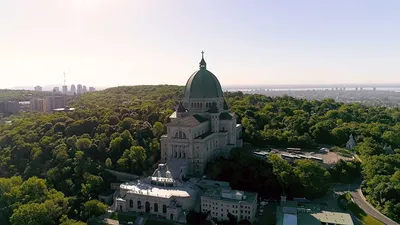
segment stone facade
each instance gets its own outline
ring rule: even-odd
[[[223,93],[218,80],[212,73],[207,70],[204,57],[200,63],[200,70],[196,72],[189,78],[185,90],[185,96],[175,111],[170,117],[170,122],[166,125],[168,133],[161,137],[161,163],[151,176],[139,180],[121,184],[115,198],[115,209],[121,211],[132,211],[151,214],[181,222],[186,222],[186,213],[191,209],[201,209],[196,201],[203,193],[198,186],[199,178],[203,175],[207,162],[221,155],[228,155],[231,149],[235,147],[242,147],[242,126],[236,123],[237,115],[228,111],[228,107],[223,97]],[[246,211],[252,211],[248,215],[250,220],[254,218],[253,211],[256,207],[252,206],[258,201],[246,203],[246,196],[241,200],[233,204],[239,208],[245,206]],[[232,201],[232,199],[220,198],[219,202]],[[209,196],[204,198],[204,201],[212,201],[206,199],[215,197]],[[229,189],[229,185],[225,185],[225,191]],[[225,217],[214,217],[220,219]],[[248,209],[249,204],[252,208]]]

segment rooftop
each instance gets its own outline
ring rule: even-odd
[[[130,182],[124,183],[120,185],[120,189],[125,190],[127,190],[127,193],[133,193],[139,195],[144,195],[163,198],[170,198],[174,196],[179,197],[189,197],[194,196],[196,192],[193,188],[189,186],[169,187],[162,187],[150,184],[139,182]]]
[[[202,196],[209,197],[213,199],[217,199],[227,201],[238,202],[253,203],[256,199],[257,201],[257,193],[247,192],[229,189],[231,188],[213,188],[205,189],[203,192]]]
[[[327,211],[321,211],[319,212],[299,212],[298,215],[298,221],[300,225],[320,225],[322,221],[322,223],[334,224],[343,225],[354,225],[354,224],[351,217],[348,213],[335,212]]]
[[[209,131],[207,132],[206,132],[202,134],[201,135],[196,137],[195,139],[204,139],[209,136],[215,133]]]
[[[334,224],[343,225],[354,225],[351,216],[347,213],[320,210],[320,206],[313,204],[304,204],[304,206],[299,207],[295,201],[287,201],[285,206],[278,206],[276,214],[277,220],[277,225],[297,224],[302,225],[319,225],[322,223]],[[292,222],[295,217],[296,219],[296,223]]]

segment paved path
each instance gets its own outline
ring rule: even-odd
[[[362,209],[369,215],[377,219],[387,225],[400,225],[381,213],[371,205],[367,202],[362,193],[359,187],[358,189],[351,191],[351,194],[353,199],[358,206]]]
[[[332,185],[332,190],[339,194],[344,193],[348,191],[350,191],[351,194],[353,199],[357,205],[369,215],[373,217],[387,225],[400,225],[381,213],[370,204],[367,201],[363,195],[361,191],[360,186],[361,182],[357,182],[355,183],[350,185],[346,185],[342,184]]]

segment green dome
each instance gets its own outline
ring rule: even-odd
[[[206,63],[203,56],[199,65],[200,68],[201,69],[192,74],[188,81],[187,81],[184,94],[185,98],[214,98],[223,97],[223,92],[220,84],[216,76],[212,73],[206,69]],[[202,56],[204,53],[202,51]]]
[[[185,89],[184,96],[187,98],[214,98],[223,97],[223,92],[220,84],[216,76],[212,73],[204,68],[201,68],[201,69],[197,71],[192,75],[191,76],[187,82]]]

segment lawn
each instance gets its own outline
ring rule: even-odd
[[[368,215],[358,206],[352,202],[350,202],[347,206],[350,211],[364,224],[367,225],[383,225],[385,224],[381,222],[373,217]]]
[[[347,200],[347,204],[345,203],[343,201],[341,205],[343,206],[343,202],[344,203],[346,208],[352,212],[363,224],[368,225],[383,225],[385,224],[381,222],[373,217],[368,215],[357,205],[351,200],[351,195],[348,193],[343,196],[339,197],[339,199]]]
[[[131,213],[127,212],[118,212],[118,217],[117,215],[118,220],[120,223],[135,222],[135,221],[137,217],[137,216]]]

